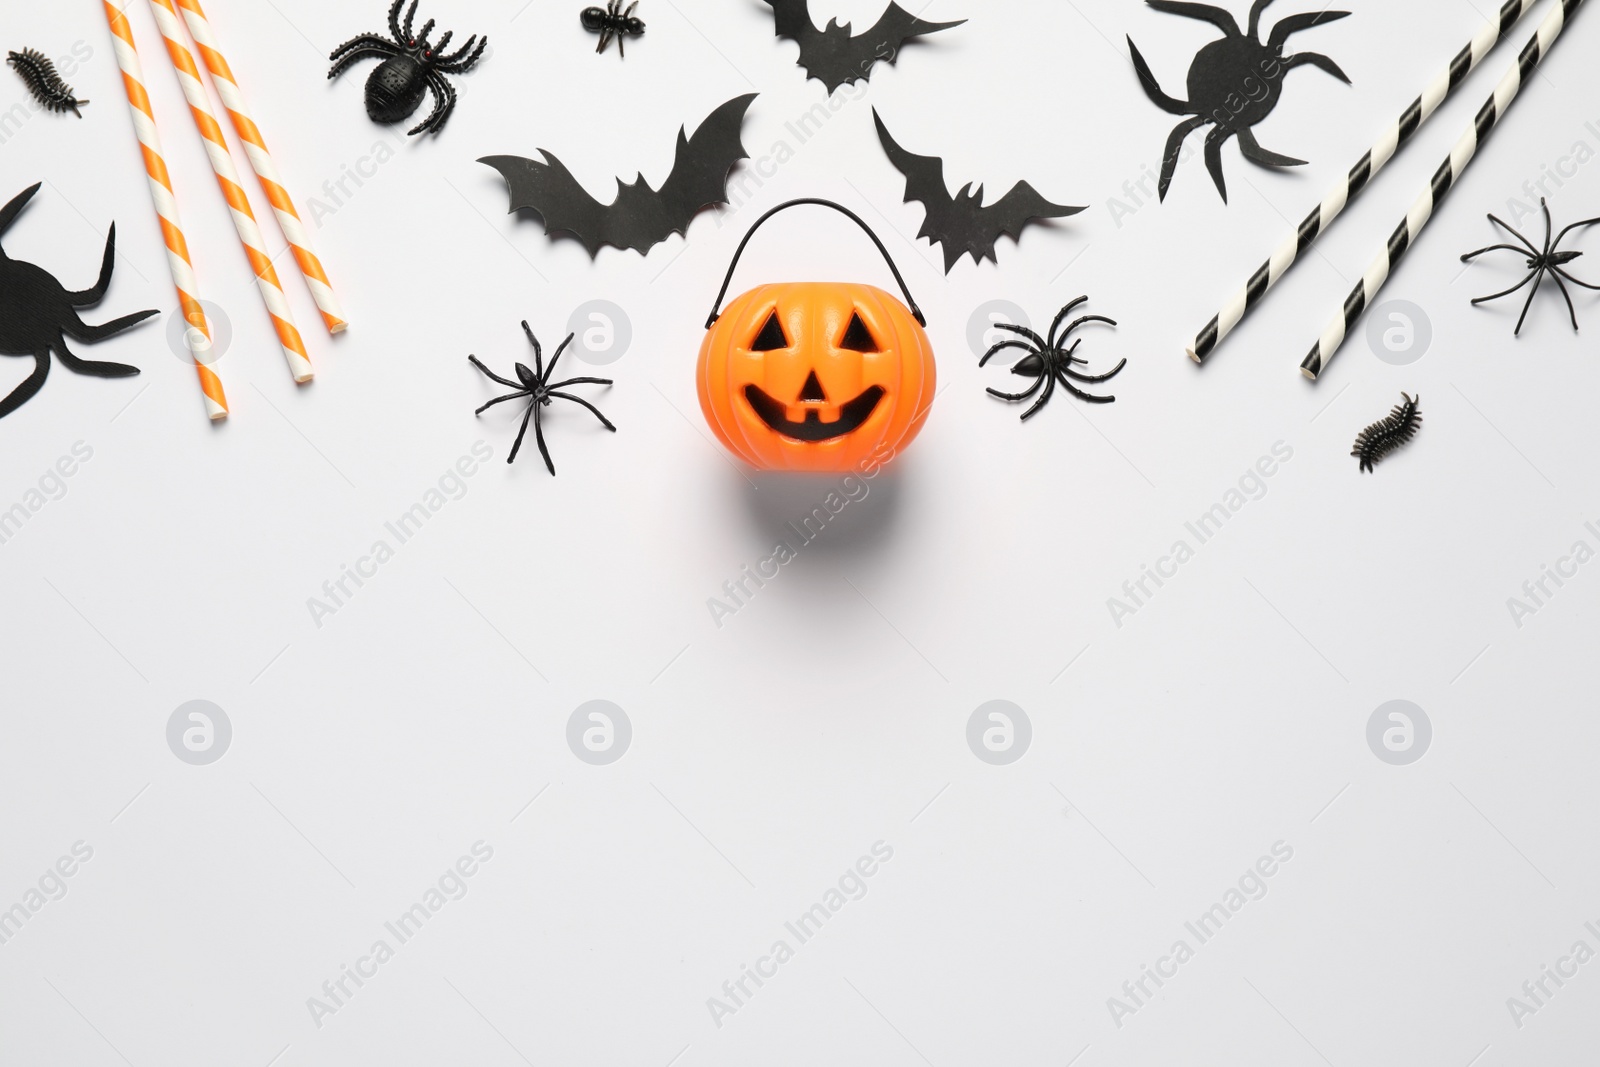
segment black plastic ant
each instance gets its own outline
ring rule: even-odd
[[[609,0],[606,7],[592,6],[585,8],[580,14],[581,23],[586,30],[601,34],[596,53],[602,53],[613,36],[618,40],[619,58],[625,58],[624,41],[625,36],[639,36],[644,33],[645,23],[632,15],[638,4],[638,0],[634,0],[625,11],[621,9],[622,0]]]

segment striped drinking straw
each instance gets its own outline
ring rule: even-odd
[[[200,79],[195,60],[183,40],[183,30],[171,0],[148,0],[176,74],[231,215],[240,240],[249,259],[260,292],[295,381],[302,384],[314,378],[314,372],[253,213]]]
[[[273,209],[283,235],[289,245],[330,333],[340,333],[347,326],[341,306],[311,245],[311,240],[286,190],[230,67],[222,54],[213,30],[198,0],[176,0],[185,22],[251,165]]]
[[[163,235],[170,273],[187,327],[185,336],[198,374],[208,416],[214,421],[224,419],[229,413],[221,380],[202,360],[210,350],[211,332],[198,298],[196,281],[171,184],[132,33],[123,13],[108,0],[102,5],[113,37],[113,43],[142,156],[152,202]]]

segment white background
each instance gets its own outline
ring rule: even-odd
[[[1600,963],[1589,963],[1519,1028],[1505,1002],[1600,922],[1593,652],[1600,563],[1589,563],[1519,628],[1506,603],[1600,520],[1594,413],[1600,304],[1579,295],[1580,336],[1551,288],[1513,339],[1518,302],[1468,306],[1518,277],[1509,254],[1463,270],[1459,254],[1498,239],[1485,219],[1582,143],[1600,151],[1600,14],[1581,14],[1387,289],[1431,319],[1432,347],[1408,367],[1382,363],[1359,331],[1319,384],[1301,379],[1297,363],[1545,11],[1539,7],[1203,370],[1183,358],[1185,341],[1490,14],[1488,3],[1349,1],[1354,16],[1291,41],[1337,59],[1355,84],[1296,69],[1260,141],[1311,165],[1275,174],[1223,151],[1232,203],[1220,201],[1196,151],[1161,204],[1115,219],[1108,201],[1156,166],[1173,122],[1141,93],[1123,42],[1131,34],[1171,94],[1214,28],[1126,1],[932,3],[924,17],[970,21],[903,53],[802,145],[785,126],[825,99],[757,0],[643,0],[646,37],[598,57],[571,1],[432,0],[421,14],[493,43],[442,136],[425,142],[368,122],[360,98],[369,63],[327,84],[327,52],[383,20],[383,3],[214,0],[211,19],[304,216],[346,166],[385,159],[314,231],[352,327],[330,340],[287,256],[277,261],[319,377],[296,388],[277,349],[145,7],[131,11],[205,297],[225,309],[235,340],[220,365],[233,417],[213,427],[161,320],[78,353],[140,365],[140,378],[106,382],[55,369],[39,396],[0,424],[0,509],[18,502],[80,440],[94,455],[1,549],[0,909],[19,901],[77,840],[94,855],[0,950],[0,1064],[402,1064],[1568,1064],[1594,1059]],[[827,484],[752,477],[710,444],[692,384],[702,322],[735,242],[762,208],[799,194],[839,198],[878,226],[929,316],[943,390],[916,445],[738,613],[715,626],[706,602],[826,494]],[[33,116],[0,149],[0,196],[46,182],[4,244],[77,288],[91,284],[107,226],[118,224],[118,271],[95,320],[174,303],[104,22],[88,1],[8,9],[4,46],[94,53],[69,81],[93,102],[83,117]],[[602,198],[616,175],[662,181],[677,128],[755,90],[742,139],[753,157],[795,151],[732,212],[708,213],[646,256],[547,239],[536,221],[507,215],[503,182],[477,156],[551,149]],[[508,468],[513,406],[472,415],[497,390],[466,364],[469,351],[503,372],[526,355],[519,319],[554,344],[578,304],[600,297],[625,308],[634,336],[601,400],[617,435],[570,406],[546,422],[558,478],[529,450]],[[1039,323],[1080,292],[1122,325],[1085,331],[1094,367],[1129,359],[1104,408],[1058,398],[1028,424],[982,390],[1022,380],[975,363],[965,327],[983,301],[1010,299]],[[1086,211],[945,275],[871,130],[874,105],[903,144],[998,195],[1019,179]],[[734,282],[836,277],[889,284],[862,237],[821,212],[767,227]],[[453,900],[319,1028],[306,1005],[479,839],[495,852]],[[706,1005],[879,840],[894,858],[720,1028]],[[1107,1005],[1279,840],[1294,856],[1153,999],[1117,1025]],[[1116,626],[1107,605],[1280,440],[1294,456],[1145,606]],[[320,628],[307,605],[480,440],[495,457]],[[589,699],[614,700],[632,720],[632,748],[609,767],[582,763],[565,742],[568,715]],[[1358,474],[1349,443],[1404,391],[1421,395],[1426,429],[1373,475]],[[1414,700],[1434,725],[1424,759],[1391,767],[1367,747],[1367,718],[1389,699]],[[192,698],[225,708],[234,737],[220,762],[191,767],[167,747],[167,718]],[[1014,700],[1032,720],[1032,747],[1009,767],[980,762],[965,740],[974,708]],[[1549,189],[1558,225],[1600,213],[1600,166]],[[875,21],[880,0],[816,0],[813,17]],[[2,361],[7,391],[31,365]],[[26,98],[6,74],[0,109]],[[283,247],[247,174],[270,244]]]

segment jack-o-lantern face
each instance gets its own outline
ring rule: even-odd
[[[870,285],[835,283],[789,283],[760,286],[733,300],[708,331],[701,347],[697,377],[701,407],[716,436],[729,450],[757,468],[827,472],[849,470],[900,449],[920,431],[935,391],[935,365],[928,336],[906,307],[890,294]]]

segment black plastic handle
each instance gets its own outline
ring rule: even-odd
[[[832,208],[853,220],[871,239],[889,267],[902,293],[913,316],[920,325],[926,326],[925,317],[910,292],[899,270],[882,242],[871,228],[857,215],[847,208],[835,202],[819,198],[800,198],[785,202],[769,210],[751,226],[737,248],[706,324],[708,330],[719,318],[721,305],[729,288],[734,271],[745,248],[757,229],[772,216],[788,208],[799,205],[819,205]]]

